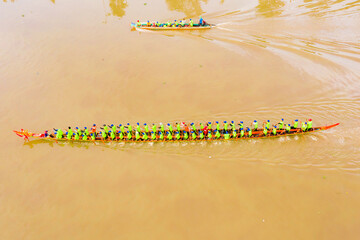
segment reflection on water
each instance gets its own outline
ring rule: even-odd
[[[175,0],[166,0],[169,10],[173,11],[177,11],[182,12],[188,17],[198,16],[202,14],[203,12],[202,8],[201,7],[201,2],[207,3],[209,1],[207,0],[185,0],[181,1]]]
[[[279,16],[283,11],[283,9],[282,9],[285,5],[285,3],[283,1],[279,0],[259,0],[259,3],[257,7],[256,8],[258,13],[266,17],[272,17]]]
[[[111,15],[119,17],[123,17],[125,14],[125,10],[124,10],[128,5],[127,1],[125,0],[109,0],[109,6],[111,10]]]

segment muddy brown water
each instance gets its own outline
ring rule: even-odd
[[[329,1],[294,1],[266,0],[252,1],[218,0],[92,1],[4,1],[0,3],[0,217],[0,239],[359,239],[360,231],[360,1],[349,0]],[[107,123],[163,123],[181,121],[193,122],[243,120],[248,126],[252,120],[278,122],[283,117],[287,122],[312,118],[315,126],[340,123],[338,127],[326,131],[300,136],[226,142],[94,144],[74,143],[38,143],[24,144],[11,130],[23,128],[37,132],[49,129]],[[168,21],[185,18],[197,19],[200,15],[218,27],[205,31],[165,32],[130,31],[130,21]]]

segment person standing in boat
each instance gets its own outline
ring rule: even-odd
[[[200,15],[199,24],[201,26],[205,26],[206,24],[206,23]]]

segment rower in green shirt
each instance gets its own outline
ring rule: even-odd
[[[152,140],[156,140],[156,133],[153,131],[151,131],[151,138]]]
[[[236,127],[234,121],[231,121],[231,127],[234,132],[236,129]]]
[[[103,140],[106,140],[107,137],[107,133],[104,131],[100,131],[101,137],[102,135]]]
[[[168,124],[168,130],[172,133],[173,132],[173,128],[171,124],[168,123],[167,126]]]
[[[116,133],[117,131],[117,127],[115,125],[111,124],[111,126],[112,132]]]
[[[119,134],[119,139],[122,140],[124,139],[124,135],[123,132],[120,131]]]
[[[180,135],[179,131],[176,131],[175,136],[176,140],[180,140]]]
[[[248,137],[251,137],[252,135],[252,131],[249,127],[248,129],[247,127]]]
[[[191,131],[192,135],[192,140],[196,140],[197,137],[195,132],[193,131]]]
[[[224,121],[224,130],[227,131],[228,125],[227,121]]]
[[[189,138],[188,132],[186,130],[184,133],[183,139],[186,140]]]
[[[224,139],[227,140],[231,137],[230,136],[228,132],[226,131],[224,134]]]
[[[167,140],[172,140],[173,137],[172,136],[171,132],[167,131]]]
[[[312,119],[308,119],[307,126],[307,130],[312,130]]]
[[[106,133],[108,133],[108,129],[109,130],[107,125],[105,123],[103,129]]]
[[[153,123],[152,129],[155,134],[157,131],[157,126],[154,124]]]
[[[270,129],[270,120],[267,120],[266,124],[266,128],[269,129]]]
[[[242,128],[240,128],[240,136],[241,138],[244,137],[245,133],[244,134],[244,129]]]
[[[211,133],[212,129],[212,123],[210,122],[208,122],[207,127],[208,125],[208,129]]]
[[[139,124],[138,122],[136,127],[138,132],[140,133],[141,132],[141,128]]]
[[[145,141],[149,140],[148,139],[148,135],[147,134],[143,132],[142,140],[143,139]]]
[[[209,140],[212,139],[212,134],[210,130],[209,129],[207,136],[207,137]]]
[[[267,127],[264,127],[263,132],[264,136],[267,136],[268,131]]]
[[[90,136],[91,136],[91,140],[94,141],[95,141],[96,137],[94,133],[91,133]]]
[[[127,131],[127,140],[132,140],[132,135],[130,131]]]
[[[244,126],[243,121],[240,121],[239,128],[241,128],[239,129],[244,128]]]
[[[145,123],[144,124],[144,128],[146,133],[150,132],[149,131],[148,125]]]
[[[283,117],[279,123],[278,122],[279,130],[282,130],[284,127],[284,121]]]
[[[69,127],[68,132],[70,135],[71,136],[73,136],[73,129],[72,131],[71,127]]]
[[[164,134],[165,130],[164,132],[164,127],[162,123],[160,123],[160,128],[162,133],[163,132]]]
[[[204,126],[203,123],[200,123],[200,130],[203,131],[204,130]]]
[[[190,22],[189,25],[191,27],[193,27],[193,23],[194,24],[192,19],[190,19],[189,22]]]
[[[87,135],[85,134],[82,135],[82,140],[87,140]]]
[[[216,139],[219,139],[221,136],[220,131],[218,130],[216,130],[215,135]]]
[[[137,142],[140,138],[140,135],[138,131],[136,131],[135,134],[135,139]]]
[[[127,122],[127,127],[129,132],[132,133],[132,126],[128,123]]]
[[[220,131],[220,125],[218,121],[216,121],[216,130],[219,131]]]
[[[180,134],[181,131],[181,127],[179,123],[176,123],[177,130]]]
[[[164,140],[164,136],[163,132],[160,131],[159,134],[159,138],[160,140]]]
[[[307,128],[307,123],[306,122],[304,123],[303,121],[301,128],[302,131],[305,132]]]
[[[237,138],[237,130],[233,130],[232,132],[232,136],[233,138]]]
[[[200,130],[200,132],[199,136],[200,140],[204,139],[204,135],[203,131]]]
[[[70,140],[72,139],[72,135],[73,135],[70,131],[68,132],[67,132],[66,136],[67,134],[67,139]]]
[[[299,124],[298,119],[296,119],[293,124],[293,127],[291,128],[295,129],[298,128],[298,122]]]
[[[115,138],[116,137],[114,132],[110,130],[110,134],[111,140],[114,140]]]
[[[277,134],[277,130],[275,125],[272,129],[272,134],[275,136]]]
[[[289,123],[288,126],[287,124],[285,128],[287,133],[290,133],[291,125]]]
[[[257,120],[254,120],[253,124],[254,126],[254,130],[255,132],[258,128],[258,124]]]
[[[195,124],[193,123],[191,123],[192,128],[195,133],[196,133],[196,129],[197,131]]]
[[[79,140],[80,137],[78,133],[74,133],[74,138],[75,140]]]

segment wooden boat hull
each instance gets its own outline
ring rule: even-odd
[[[188,26],[184,27],[178,26],[180,27],[160,27],[146,26],[142,25],[141,27],[137,26],[135,23],[131,23],[131,27],[135,29],[142,29],[156,31],[163,31],[180,30],[205,30],[210,29],[215,25],[198,26],[190,27]]]
[[[223,136],[218,139],[214,137],[210,139],[207,138],[194,140],[190,138],[186,140],[182,139],[177,140],[175,139],[171,140],[167,140],[164,135],[164,140],[157,139],[155,140],[149,139],[145,141],[141,139],[142,140],[138,140],[132,139],[130,140],[125,138],[122,140],[119,139],[115,140],[105,140],[99,137],[94,140],[75,140],[73,139],[69,140],[65,138],[61,139],[57,139],[54,137],[43,137],[42,134],[37,134],[25,131],[17,131],[13,130],[18,136],[23,137],[29,140],[29,138],[53,141],[70,142],[103,142],[101,143],[110,142],[162,142],[166,141],[171,142],[207,141],[220,140],[225,140]],[[335,124],[326,126],[312,128],[311,130],[303,132],[300,128],[291,129],[289,133],[284,130],[277,130],[277,135],[273,135],[271,132],[271,128],[268,133],[265,137],[261,128],[256,131],[252,131],[254,132],[250,138],[247,134],[243,137],[231,138],[225,141],[232,140],[248,139],[269,138],[297,135],[327,130],[334,127],[339,125],[339,123]],[[219,130],[222,132],[225,130]]]

